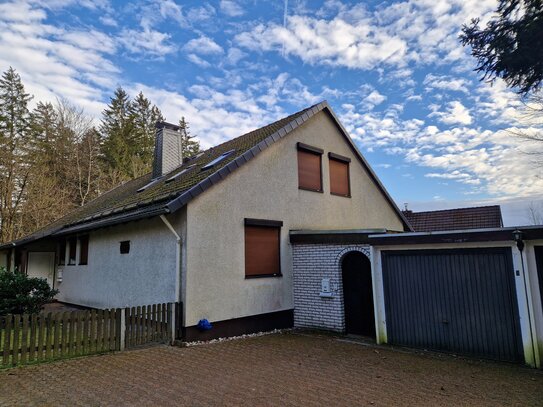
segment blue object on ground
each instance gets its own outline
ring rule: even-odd
[[[198,322],[197,327],[200,331],[206,331],[212,329],[212,324],[206,319],[202,319]]]

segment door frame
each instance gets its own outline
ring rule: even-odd
[[[27,256],[27,263],[26,274],[28,277],[28,272],[30,267],[31,261],[31,255],[34,254],[46,254],[50,255],[51,259],[51,271],[50,275],[51,277],[51,281],[50,285],[53,290],[55,287],[56,264],[55,260],[56,258],[56,254],[55,252],[45,251],[28,251]],[[49,280],[48,276],[46,279]]]
[[[347,249],[342,252],[339,261],[339,277],[341,282],[342,292],[342,307],[344,326],[345,333],[348,334],[347,327],[346,309],[345,296],[345,287],[344,280],[343,267],[344,261],[346,257],[353,253],[357,253],[367,259],[370,268],[366,271],[369,273],[369,277],[371,281],[372,305],[372,309],[374,325],[376,322],[376,313],[375,290],[375,285],[373,275],[373,268],[370,256],[364,251],[357,248],[350,248],[352,249]],[[374,338],[376,338],[377,332],[376,326],[374,326],[373,335],[362,335]],[[360,312],[364,312],[361,309]]]

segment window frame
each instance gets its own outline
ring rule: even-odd
[[[313,146],[308,145],[301,142],[297,142],[297,157],[298,185],[298,189],[307,191],[324,193],[324,187],[323,180],[322,155],[324,154],[324,150],[320,148]],[[300,177],[299,156],[299,152],[302,152],[315,155],[319,157],[320,183],[320,189],[311,188],[300,185]]]
[[[332,152],[328,152],[329,164],[329,172],[330,190],[330,194],[333,195],[343,197],[351,198],[351,189],[350,168],[351,158],[343,156]],[[346,164],[347,168],[347,176],[348,194],[342,194],[332,191],[332,183],[331,170],[330,161],[335,161],[341,163]]]
[[[259,219],[249,218],[245,218],[244,221],[244,275],[245,279],[265,278],[272,277],[282,277],[281,258],[281,229],[283,225],[282,221]],[[247,227],[250,227],[276,229],[277,233],[278,245],[278,273],[268,274],[253,274],[247,275],[247,252],[246,235],[245,237]]]
[[[68,252],[68,257],[67,266],[76,266],[77,262],[77,238],[78,237],[74,236],[67,239],[66,239],[68,247],[67,254]],[[72,246],[74,251],[74,255],[73,260],[71,255],[71,253],[72,255]]]
[[[66,264],[66,255],[67,251],[66,250],[67,240],[63,237],[58,244],[57,262],[57,266],[65,266]]]
[[[89,242],[89,235],[87,234],[85,235],[78,236],[79,246],[79,254],[77,264],[80,265],[88,265]],[[83,241],[86,241],[86,251],[85,256],[81,255],[83,254],[83,247],[84,249]],[[83,257],[85,257],[85,261],[83,263],[82,260]]]

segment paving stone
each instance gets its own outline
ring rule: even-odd
[[[0,371],[0,406],[276,406],[391,406],[439,406],[462,405],[493,406],[504,405],[541,406],[543,402],[543,372],[521,366],[453,357],[448,355],[423,354],[373,346],[337,336],[311,333],[290,332],[183,348],[160,346],[99,356],[93,356]]]

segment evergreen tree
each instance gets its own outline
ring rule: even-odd
[[[21,204],[23,203],[28,177],[29,166],[26,161],[27,155],[27,141],[30,117],[28,106],[31,96],[26,93],[20,77],[11,66],[0,78],[0,203],[0,241],[8,241],[17,236],[17,229],[19,222]]]
[[[483,74],[483,79],[493,80],[501,77],[509,87],[517,88],[519,94],[526,95],[541,88],[543,81],[543,2],[539,0],[500,0],[496,13],[487,24],[485,29],[479,27],[480,19],[475,19],[468,25],[464,25],[462,29],[463,33],[460,37],[463,45],[470,45],[472,54],[478,61],[477,71]]]
[[[56,176],[58,171],[58,147],[63,147],[57,144],[56,135],[58,117],[54,107],[50,102],[44,103],[39,101],[30,116],[30,131],[34,153],[33,161],[36,165],[40,166],[42,171],[46,169],[48,174],[52,176]]]
[[[164,121],[161,111],[154,105],[140,92],[136,98],[130,104],[130,112],[133,119],[133,136],[135,148],[134,164],[133,167],[137,167],[139,164],[140,169],[139,174],[133,174],[136,176],[145,174],[151,170],[154,152],[154,144],[156,131],[155,126],[156,122]]]
[[[187,158],[196,155],[200,150],[200,144],[196,137],[190,134],[188,123],[183,116],[179,122],[182,141],[182,154],[184,158]]]
[[[136,152],[137,148],[134,142],[134,118],[131,108],[131,103],[127,94],[120,86],[115,92],[114,96],[105,110],[103,111],[100,129],[102,140],[101,156],[107,169],[120,173],[123,180],[134,178],[132,159]]]

